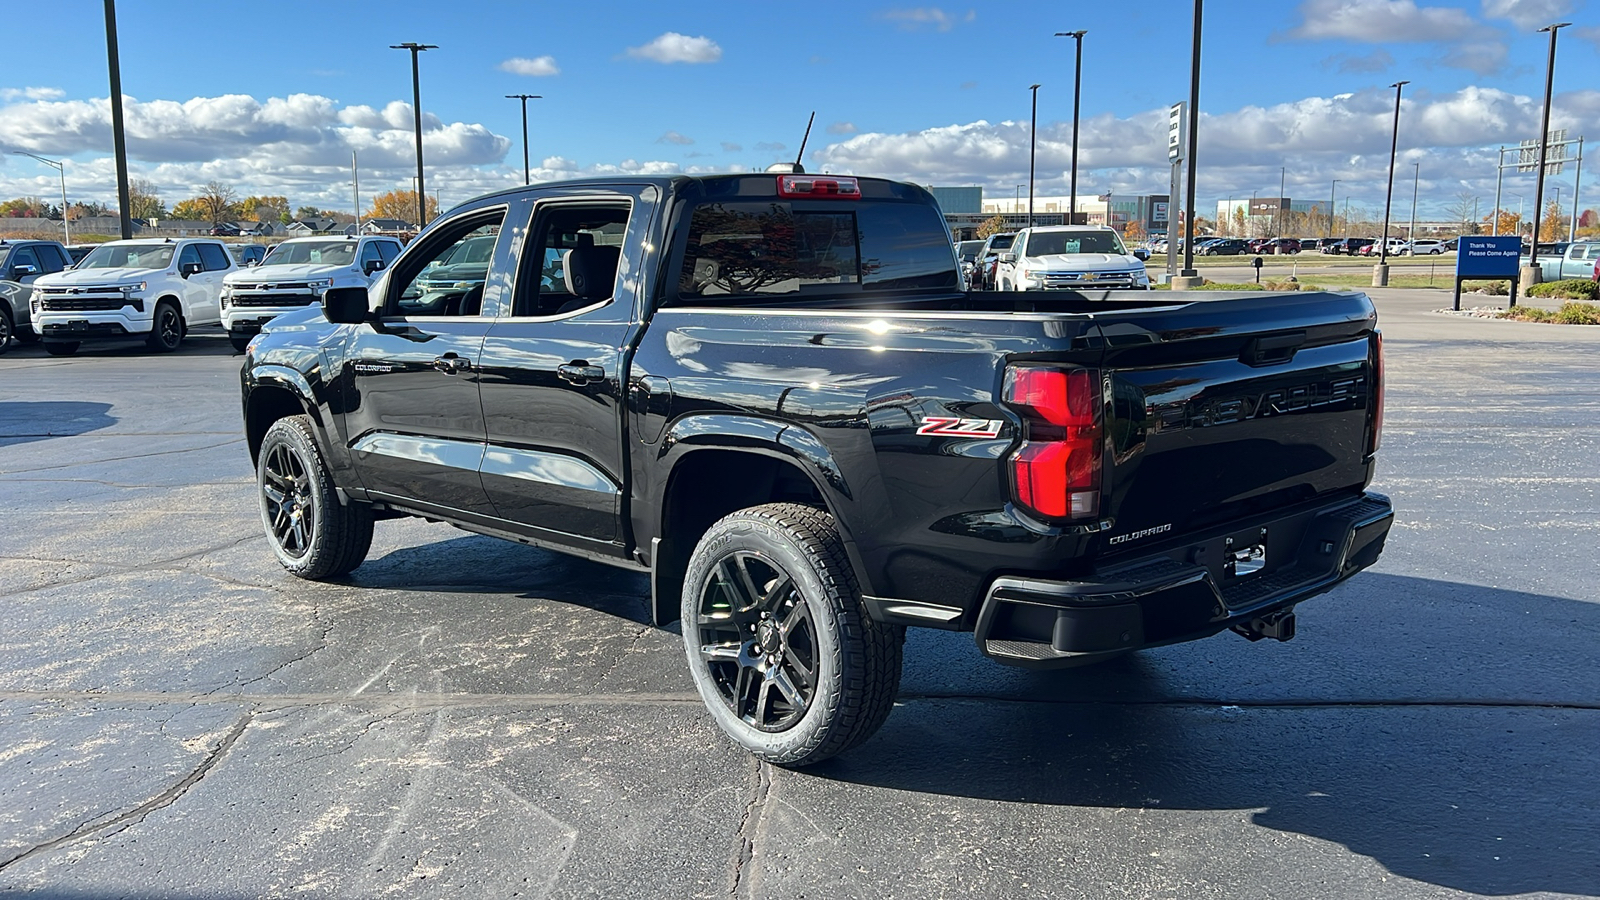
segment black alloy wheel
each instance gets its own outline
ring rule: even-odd
[[[267,431],[258,452],[257,475],[260,511],[264,528],[280,564],[293,575],[312,580],[344,575],[359,566],[370,548],[374,521],[370,504],[340,500],[316,442],[314,427],[308,416],[300,415],[277,420]]]
[[[689,560],[682,595],[682,634],[693,680],[716,725],[736,743],[767,762],[785,766],[808,766],[859,745],[877,730],[891,711],[900,680],[904,628],[871,620],[834,520],[827,511],[795,503],[774,503],[740,510],[719,520],[702,536]]]
[[[742,721],[764,732],[780,732],[792,726],[803,715],[814,697],[819,665],[816,625],[805,600],[800,596],[793,578],[772,560],[754,552],[739,551],[723,557],[704,586],[699,606],[699,652],[723,701]]]
[[[182,318],[176,306],[169,301],[162,301],[156,307],[150,335],[147,342],[150,348],[158,352],[173,352],[180,346],[184,336],[184,330]]]

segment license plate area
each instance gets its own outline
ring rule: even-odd
[[[1253,531],[1225,538],[1222,550],[1222,569],[1225,582],[1246,578],[1259,573],[1266,568],[1268,561],[1268,528],[1262,527]]]

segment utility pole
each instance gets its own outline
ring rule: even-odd
[[[1540,269],[1538,265],[1539,245],[1539,218],[1542,213],[1542,202],[1545,179],[1545,169],[1549,140],[1549,123],[1553,84],[1553,71],[1556,53],[1558,31],[1571,23],[1556,23],[1537,30],[1541,33],[1548,32],[1550,36],[1544,102],[1538,139],[1538,165],[1536,173],[1535,208],[1535,217],[1531,252],[1528,266],[1523,269],[1520,278],[1524,291],[1540,282]]]
[[[437,49],[437,45],[429,45],[413,42],[406,42],[398,45],[390,45],[390,49],[401,49],[410,51],[412,65],[414,102],[413,103],[417,175],[416,197],[417,215],[418,230],[427,223],[425,212],[425,191],[421,112],[420,107],[420,83],[418,61],[418,54],[423,51]]]
[[[1336,189],[1340,179],[1333,179],[1330,191],[1330,206],[1328,224],[1328,237],[1332,239],[1335,227]]]
[[[1284,221],[1287,212],[1285,208],[1287,199],[1285,195],[1286,189],[1286,167],[1280,167],[1280,178],[1279,209],[1273,237],[1283,237]]]
[[[1032,110],[1030,122],[1030,167],[1028,189],[1029,196],[1027,225],[1031,228],[1033,224],[1034,214],[1036,135],[1037,107],[1037,91],[1041,85],[1036,83],[1029,87],[1032,94]]]
[[[504,95],[509,99],[519,99],[521,103],[523,148],[524,154],[525,185],[531,184],[530,171],[527,116],[527,100],[532,99],[542,99],[542,95],[516,94],[514,95]]]
[[[65,159],[58,161],[48,159],[26,151],[11,151],[16,155],[21,155],[29,157],[37,161],[57,169],[60,175],[61,187],[63,234],[63,244],[70,244],[70,224],[67,212],[67,199],[64,176],[64,167]]]
[[[1194,0],[1193,38],[1190,94],[1188,111],[1186,209],[1184,250],[1185,262],[1181,277],[1188,280],[1180,282],[1175,281],[1174,287],[1199,287],[1198,274],[1194,267],[1194,236],[1196,213],[1195,205],[1199,86],[1203,7],[1203,0]]]
[[[1415,231],[1416,225],[1416,211],[1420,173],[1420,161],[1414,164],[1414,181],[1413,202],[1411,208],[1410,223],[1408,227],[1408,240],[1414,242],[1416,239]]]
[[[1076,198],[1079,138],[1080,91],[1081,79],[1082,43],[1086,30],[1056,33],[1056,37],[1071,37],[1075,39],[1076,45],[1073,97],[1073,120],[1069,198],[1069,215],[1067,224],[1071,225],[1076,224]]]
[[[355,205],[355,210],[357,233],[359,234],[361,230],[362,221],[362,212],[359,197],[359,177],[357,155],[356,151],[352,151],[352,174],[353,198]]]
[[[126,152],[119,59],[114,0],[104,0],[104,7],[110,87],[110,98],[114,151],[117,173],[121,239],[127,240],[132,238],[131,203]],[[63,210],[64,220],[68,211]]]
[[[1391,154],[1389,165],[1383,229],[1379,263],[1374,268],[1372,286],[1377,287],[1387,286],[1388,274],[1387,260],[1390,218],[1392,209],[1392,195],[1394,175],[1394,168],[1397,156],[1398,128],[1401,106],[1402,87],[1410,82],[1403,80],[1391,85],[1396,91],[1392,133]]]

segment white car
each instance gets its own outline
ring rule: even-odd
[[[59,356],[75,354],[82,341],[142,338],[152,350],[166,353],[177,349],[190,327],[219,323],[223,277],[237,268],[222,242],[209,239],[136,239],[107,242],[95,248],[72,269],[36,279],[30,308],[33,328],[42,337],[46,353]]]
[[[1419,239],[1405,243],[1398,252],[1401,255],[1437,255],[1446,252],[1444,248],[1444,241],[1435,239]]]
[[[1141,249],[1129,251],[1115,230],[1103,226],[1044,226],[1021,230],[1009,251],[1001,254],[997,280],[1000,291],[1111,289],[1149,289],[1150,282],[1144,263],[1149,254]]]
[[[302,237],[278,244],[258,265],[236,271],[224,279],[221,319],[235,349],[242,352],[264,324],[276,316],[320,302],[325,291],[338,287],[368,287],[378,272],[386,268],[403,249],[396,238],[379,236]]]

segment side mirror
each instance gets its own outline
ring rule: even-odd
[[[1144,248],[1136,248],[1133,252],[1133,256],[1134,256],[1141,261],[1148,261],[1150,254],[1148,250]]]
[[[380,259],[367,260],[363,267],[366,274],[371,275],[385,267],[384,262]]]
[[[10,276],[10,280],[19,280],[23,278],[35,275],[38,273],[37,267],[24,264],[11,267]]]
[[[254,258],[249,258],[244,261],[244,267],[252,267],[256,266],[260,264],[261,260]]]
[[[179,268],[180,275],[186,279],[193,275],[198,274],[203,271],[203,267],[201,263],[195,262],[181,264]]]
[[[1006,252],[1001,254],[999,258],[1001,263],[1012,264],[1017,261],[1017,255],[1013,252]]]
[[[330,322],[336,324],[359,324],[371,318],[369,297],[367,289],[363,287],[342,287],[328,289],[323,296],[323,309],[325,318]]]

